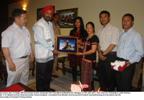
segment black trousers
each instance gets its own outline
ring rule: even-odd
[[[117,83],[115,81],[115,77],[114,72],[115,74],[114,70],[112,70],[110,63],[115,61],[116,57],[116,53],[110,53],[107,55],[107,59],[103,61],[101,60],[99,61],[98,66],[98,75],[101,89],[104,91],[113,91],[115,87],[115,83]]]
[[[117,91],[132,91],[131,87],[132,89],[132,81],[134,73],[135,67],[136,64],[134,64],[136,63],[132,64],[126,68],[123,72],[116,72],[116,79],[117,87]]]
[[[78,66],[77,65],[70,68],[72,68],[72,74],[73,82],[76,82],[77,80],[78,72],[78,68],[77,70]],[[81,66],[79,65],[80,73],[81,71]],[[80,80],[81,80],[81,79],[80,78]]]
[[[77,81],[78,71],[78,66],[80,70],[80,74],[81,72],[81,61],[82,57],[71,54],[68,55],[69,60],[70,64],[69,62],[71,69],[72,67],[72,74],[73,82],[76,82]],[[81,79],[80,78],[80,80],[81,80]]]
[[[50,91],[50,83],[52,75],[53,64],[53,60],[49,61],[45,63],[40,63],[36,62],[36,87],[37,91]]]

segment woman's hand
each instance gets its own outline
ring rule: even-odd
[[[99,53],[99,56],[100,60],[104,61],[105,60],[108,58],[104,56],[103,57],[102,53]]]
[[[53,50],[54,57],[55,56],[57,56],[59,54],[57,50]]]
[[[130,61],[125,62],[127,63],[127,67],[131,65]]]
[[[78,44],[81,45],[82,44],[82,40],[80,39],[78,39]]]
[[[78,52],[77,51],[76,55],[80,56],[84,54],[80,52]]]

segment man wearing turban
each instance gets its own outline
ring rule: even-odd
[[[54,49],[54,42],[55,44],[54,37],[54,32],[52,22],[51,23],[52,17],[55,11],[55,7],[52,5],[48,5],[44,7],[43,7],[41,11],[42,17],[35,23],[33,27],[35,43],[35,49],[36,65],[36,87],[37,91],[52,91],[52,89],[50,87],[51,75],[52,77],[53,61],[54,57],[52,56],[57,52]]]

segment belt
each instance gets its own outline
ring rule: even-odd
[[[118,57],[115,59],[122,61],[129,61],[123,58]]]
[[[116,52],[110,52],[110,54],[116,54]]]
[[[27,55],[25,56],[20,57],[21,59],[26,58],[29,56]]]
[[[105,56],[107,57],[111,55],[116,55],[116,52],[111,52],[106,55]]]

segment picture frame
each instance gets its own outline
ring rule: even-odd
[[[78,47],[77,42],[77,38],[76,37],[66,36],[58,36],[57,39],[57,49],[59,52],[68,53],[77,53]]]
[[[73,8],[69,9],[57,10],[58,15],[59,13],[60,19],[60,28],[72,28],[73,26],[74,19],[77,17],[78,13],[78,8]]]
[[[72,28],[73,26],[74,19],[78,16],[78,8],[73,8],[69,9],[57,10],[56,13],[58,13],[60,17],[60,24],[59,22],[60,28]],[[42,8],[38,8],[37,11],[37,20],[38,20],[42,17],[41,12]]]

